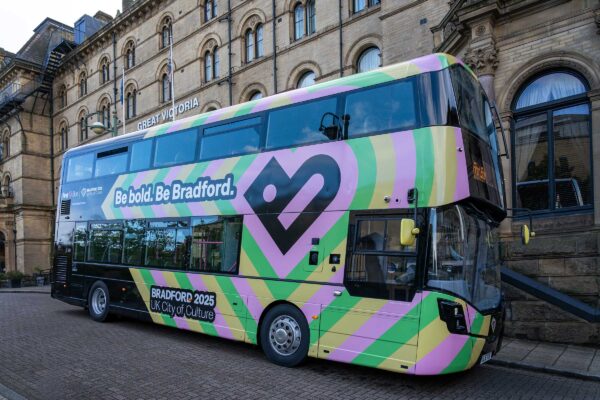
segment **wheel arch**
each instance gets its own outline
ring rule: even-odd
[[[261,330],[264,319],[270,310],[274,308],[279,305],[290,305],[297,309],[301,314],[305,315],[299,306],[293,302],[286,300],[275,300],[265,307],[261,313],[257,326],[256,339],[258,347],[262,349],[260,338]],[[309,333],[309,341],[310,339],[310,322],[307,317],[306,321],[309,327],[308,331]]]

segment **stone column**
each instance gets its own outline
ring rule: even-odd
[[[474,71],[477,75],[489,99],[495,103],[494,77],[495,71],[498,65],[497,52],[495,41],[490,38],[490,40],[486,40],[482,43],[471,43],[471,45],[465,54],[464,60]]]
[[[593,184],[594,190],[594,225],[600,225],[600,161],[600,140],[600,89],[597,89],[590,92],[591,117],[592,135],[593,169],[592,175],[594,180]]]

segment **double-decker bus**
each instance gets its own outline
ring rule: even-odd
[[[500,287],[498,225],[506,215],[495,125],[487,98],[473,73],[460,60],[445,54],[436,54],[218,110],[69,150],[64,154],[56,226],[52,297],[87,308],[92,319],[103,322],[111,314],[127,314],[172,327],[260,345],[268,359],[283,366],[295,366],[308,356],[420,375],[442,374],[466,370],[489,359],[500,347],[503,328],[503,305]]]

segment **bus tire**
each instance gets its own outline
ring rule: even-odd
[[[299,309],[289,304],[281,304],[274,307],[268,311],[261,325],[260,334],[260,344],[265,354],[270,361],[276,364],[287,367],[293,367],[303,362],[307,358],[310,337],[309,334],[308,324],[305,316]]]
[[[110,301],[108,288],[104,282],[100,281],[96,281],[90,289],[88,297],[88,311],[91,318],[98,322],[102,322],[107,321],[109,314],[109,307]]]

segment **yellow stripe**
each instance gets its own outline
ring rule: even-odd
[[[177,280],[174,273],[173,272],[161,271],[160,273],[162,274],[169,287],[176,288],[181,288],[178,281]]]
[[[310,300],[315,293],[323,286],[321,285],[300,284],[287,298],[292,301],[300,302],[304,303]]]
[[[239,160],[239,157],[233,157],[235,158],[226,159],[219,167],[212,176],[212,179],[218,179],[223,178],[226,174],[231,173],[234,167]]]
[[[196,166],[196,164],[187,164],[189,165],[184,165],[180,171],[175,178],[176,180],[180,180],[186,182],[188,181],[190,173],[193,171]]]
[[[384,200],[384,196],[392,196],[395,176],[395,169],[389,166],[395,166],[395,158],[393,142],[390,135],[382,135],[378,136],[374,136],[370,138],[372,144],[376,155],[376,169],[377,173],[376,180],[376,184],[369,208],[370,209],[378,209],[387,208],[388,204]]]
[[[399,348],[391,355],[385,359],[382,363],[377,366],[377,368],[393,371],[401,372],[406,373],[405,369],[400,368],[400,363],[397,361],[402,361],[402,365],[403,364],[410,367],[414,365],[415,361],[416,353],[418,350],[417,346],[405,344]],[[408,342],[413,343],[417,341],[418,335],[414,335]]]
[[[232,294],[225,294],[223,293],[214,276],[206,275],[202,275],[201,278],[205,284],[207,288],[216,293],[217,297],[216,302],[221,314],[226,321],[230,329],[234,329],[242,331],[244,330],[243,326],[241,322],[236,316],[236,314],[229,303],[227,296]]]
[[[248,255],[247,254],[243,248],[241,249],[240,260],[240,275],[249,276],[259,276],[259,274]]]
[[[471,355],[467,369],[471,368],[477,361],[480,355],[482,350],[485,343],[485,339],[477,338],[476,340],[475,338],[475,343],[472,350]]]
[[[446,324],[438,318],[421,330],[419,334],[419,338],[417,356],[417,361],[420,361],[444,341],[449,335],[449,333]]]
[[[323,261],[321,263],[305,280],[308,281],[327,281],[336,273],[331,270],[328,257],[324,257]],[[341,255],[340,260],[340,264],[335,268],[338,269],[345,264],[345,257],[346,239],[344,239],[336,248],[328,253],[339,254]]]
[[[247,279],[246,281],[253,293],[248,295],[254,295],[264,309],[266,307],[271,303],[273,299],[272,295],[266,284],[263,280],[257,279]]]

